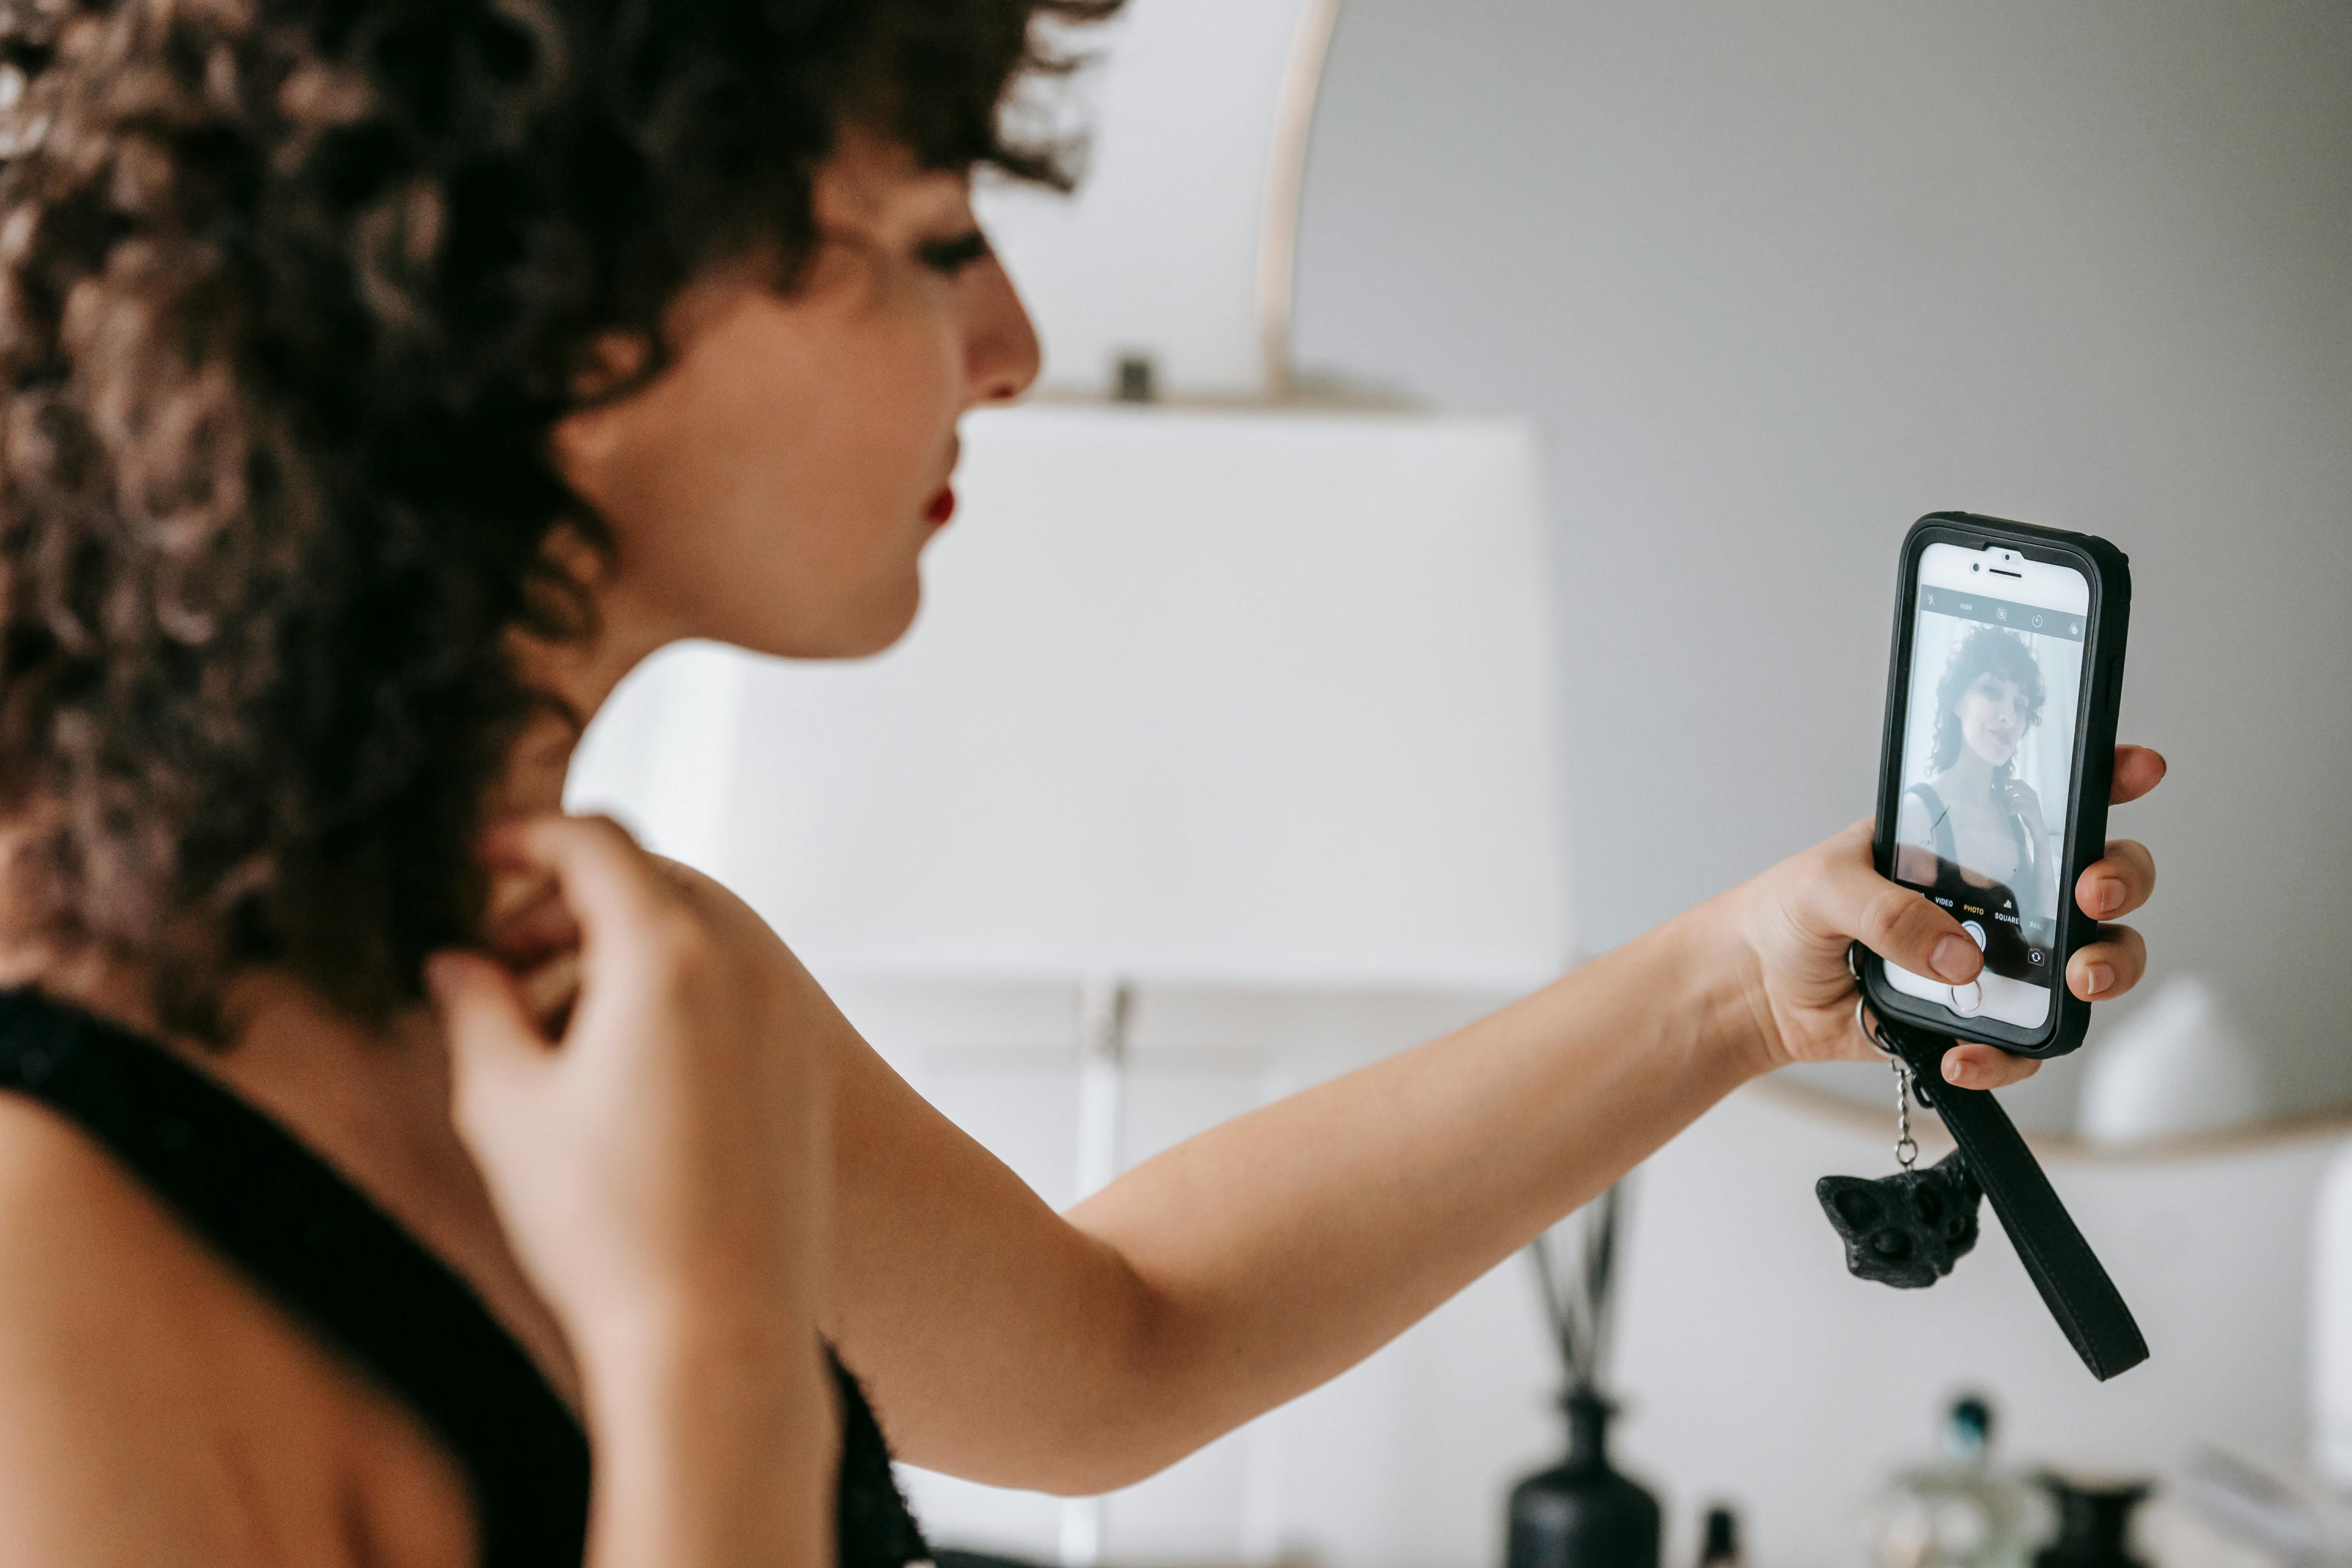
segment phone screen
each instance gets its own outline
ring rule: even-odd
[[[2030,560],[2000,545],[1979,551],[1940,542],[1923,550],[1917,575],[1895,843],[1893,876],[1949,910],[1985,952],[1980,979],[1957,987],[1886,963],[1887,981],[1899,992],[1945,1006],[1961,1018],[1989,1018],[2032,1029],[2049,1018],[2057,974],[2056,934],[2066,817],[2073,794],[2089,599],[2088,581],[2072,567]]]

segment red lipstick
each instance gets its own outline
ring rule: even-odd
[[[944,526],[953,517],[958,500],[951,486],[942,486],[927,507],[925,515],[933,527]]]

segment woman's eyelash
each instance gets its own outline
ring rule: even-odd
[[[952,277],[967,267],[986,258],[992,253],[989,242],[982,230],[974,229],[949,238],[927,242],[919,247],[918,255],[924,265],[944,275]]]

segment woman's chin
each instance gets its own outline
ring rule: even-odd
[[[781,658],[814,660],[845,660],[867,658],[882,653],[900,641],[913,625],[921,603],[920,581],[911,575],[903,588],[874,595],[856,605],[845,605],[820,625],[777,628],[774,635],[744,644],[755,652]]]
[[[863,658],[878,654],[897,645],[912,629],[922,604],[922,588],[919,574],[909,573],[901,592],[893,595],[887,602],[877,605],[846,638],[856,646],[836,657]]]

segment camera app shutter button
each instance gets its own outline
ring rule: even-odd
[[[1963,931],[1972,939],[1980,951],[1986,949],[1988,938],[1985,928],[1976,921],[1961,921]]]

